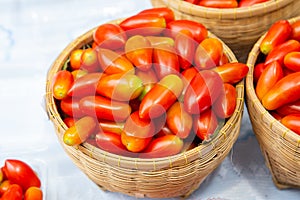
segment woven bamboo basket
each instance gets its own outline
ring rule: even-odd
[[[48,115],[53,124],[60,143],[73,162],[94,182],[102,189],[113,192],[117,192],[140,198],[146,197],[155,198],[161,198],[187,196],[197,189],[207,176],[217,168],[228,154],[237,139],[239,134],[244,105],[244,80],[240,82],[236,85],[237,99],[237,105],[234,113],[220,130],[218,134],[211,142],[200,145],[177,155],[163,158],[147,159],[127,157],[114,154],[107,152],[95,147],[91,144],[85,143],[75,147],[68,146],[63,143],[62,136],[67,127],[63,121],[58,110],[50,88],[53,77],[56,72],[60,70],[69,57],[72,50],[77,49],[92,41],[92,35],[95,29],[92,29],[76,39],[67,46],[53,63],[48,72],[46,86],[46,107]],[[223,43],[225,52],[231,62],[237,61],[232,51]],[[212,34],[209,31],[209,37],[217,37]],[[118,24],[118,21],[113,22]]]
[[[174,11],[175,15],[179,19],[189,19],[202,23],[212,32],[221,39],[232,49],[239,61],[246,62],[247,56],[254,44],[264,32],[268,29],[271,24],[280,19],[288,19],[296,16],[300,14],[300,0],[272,0],[259,4],[248,7],[227,9],[209,8],[192,4],[181,0],[151,0],[152,5],[155,7],[163,7],[165,6],[170,8]]]
[[[266,161],[267,166],[271,172],[274,184],[281,189],[295,187],[300,189],[300,136],[287,128],[272,116],[263,106],[256,95],[253,83],[253,70],[260,53],[259,47],[261,42],[265,35],[265,33],[256,43],[249,54],[247,63],[249,70],[246,80],[246,103],[253,129],[261,149]],[[300,17],[290,19],[290,22],[294,22],[300,19]]]

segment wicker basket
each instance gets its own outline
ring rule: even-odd
[[[261,35],[268,29],[271,24],[280,19],[286,19],[294,17],[300,14],[300,0],[272,0],[249,7],[228,9],[209,8],[192,4],[181,0],[151,0],[153,6],[158,7],[167,6],[173,10],[177,19],[189,19],[202,23],[212,32],[228,45],[234,52],[238,60],[246,63],[247,56],[251,48]]]
[[[55,73],[60,70],[70,55],[72,50],[80,48],[84,45],[91,42],[94,29],[92,29],[75,40],[67,46],[54,62],[47,74],[46,93],[46,102],[47,112],[54,125],[55,130],[59,140],[65,151],[76,165],[93,181],[102,189],[114,192],[118,192],[132,196],[139,197],[162,198],[183,196],[187,196],[199,187],[199,186],[212,171],[217,168],[228,154],[237,139],[239,134],[244,105],[244,80],[236,85],[237,97],[237,103],[235,111],[220,131],[218,135],[210,142],[196,147],[183,153],[174,156],[155,159],[146,159],[126,157],[106,152],[87,143],[74,147],[65,145],[62,140],[62,136],[67,127],[63,121],[56,106],[50,87],[52,79]],[[223,43],[225,52],[231,62],[237,61],[232,51]],[[213,34],[209,33],[209,37],[215,37]],[[115,20],[114,23],[119,23]]]
[[[300,187],[300,136],[295,133],[284,126],[269,113],[263,106],[256,95],[253,83],[253,70],[258,57],[260,53],[259,47],[262,40],[265,35],[263,35],[254,46],[249,55],[247,63],[249,70],[246,80],[246,103],[253,129],[257,138],[266,161],[266,164],[272,173],[274,184],[279,188]],[[300,16],[289,21],[292,22],[300,20]]]

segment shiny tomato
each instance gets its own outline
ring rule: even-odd
[[[167,116],[166,121],[167,126],[169,127],[172,132],[180,138],[184,139],[188,137],[192,129],[192,116],[184,110],[184,108],[183,104],[179,102],[175,102],[169,109],[167,112]]]
[[[184,1],[197,5],[200,0],[184,0]]]
[[[276,109],[276,111],[280,114],[284,116],[286,115],[295,114],[300,114],[300,100],[294,102],[287,104],[286,104]]]
[[[75,80],[87,74],[88,72],[85,70],[81,69],[77,69],[70,72],[72,73],[74,80]]]
[[[28,188],[25,192],[24,196],[24,200],[43,200],[43,193],[41,189],[37,187],[32,187]]]
[[[73,70],[77,70],[81,68],[81,58],[83,51],[83,49],[76,49],[72,51],[70,57],[70,68]]]
[[[194,57],[196,47],[196,43],[191,32],[187,30],[182,30],[176,35],[175,40],[175,49],[178,56],[180,67],[182,69],[186,69],[190,67],[192,65]]]
[[[249,69],[247,65],[243,63],[236,62],[234,63],[228,63],[212,69],[217,72],[225,83],[229,83],[233,84],[237,83],[243,79],[247,74]]]
[[[200,0],[198,4],[200,6],[215,8],[237,8],[238,6],[238,2],[235,0]]]
[[[155,158],[171,156],[177,154],[181,151],[182,148],[184,143],[182,139],[175,135],[167,135],[163,136],[153,139],[147,147],[140,155],[141,158]]]
[[[250,6],[260,3],[262,3],[270,0],[240,0],[238,4],[238,7],[246,7]]]
[[[52,83],[51,89],[54,97],[55,98],[59,100],[63,99],[67,97],[67,94],[70,88],[72,87],[74,80],[73,76],[70,71],[65,70],[61,70],[57,72],[56,73],[53,78]]]
[[[282,118],[281,121],[282,124],[293,131],[299,135],[300,135],[300,114],[291,114],[289,115],[288,115]]]
[[[286,104],[294,102],[300,99],[299,92],[300,94],[300,72],[295,72],[284,77],[276,83],[262,99],[262,103],[265,108],[269,110],[274,110]]]
[[[108,132],[103,132],[101,131],[96,134],[95,138],[97,146],[101,149],[107,151],[111,153],[114,153],[119,155],[123,155],[126,151],[127,150],[123,144],[122,143],[121,138],[121,134],[119,134]]]
[[[96,128],[98,127],[97,122],[94,118],[89,116],[85,116],[76,121],[74,125],[70,127],[64,132],[63,139],[64,143],[70,146],[78,145],[86,141],[86,140],[91,134],[95,132]]]
[[[0,197],[7,191],[9,187],[12,183],[10,180],[6,179],[7,180],[3,180],[0,185]]]
[[[299,20],[295,22],[291,25],[292,27],[292,29],[291,38],[296,40],[300,41],[300,20]]]
[[[220,76],[215,71],[211,70],[205,70],[198,72],[195,76],[191,81],[188,87],[184,96],[184,107],[187,112],[191,114],[198,114],[204,111],[210,107],[220,95],[223,89],[223,82]]]
[[[186,69],[181,72],[182,78],[184,84],[184,88],[182,94],[183,96],[185,93],[187,88],[191,81],[194,77],[199,71],[194,67],[189,67],[191,68]]]
[[[23,198],[23,192],[21,186],[17,184],[11,184],[6,192],[2,195],[1,200],[22,200]]]
[[[269,64],[266,67],[258,80],[255,91],[256,91],[257,98],[261,100],[268,91],[283,77],[283,71],[281,66],[278,61],[274,61]]]
[[[168,23],[174,20],[175,17],[173,12],[170,8],[164,7],[156,7],[158,8],[154,8],[146,9],[138,13],[138,15],[145,15],[154,14],[159,16],[165,18],[166,22],[167,23]]]
[[[70,127],[74,125],[75,123],[75,121],[73,117],[67,117],[63,119],[64,123],[68,126],[66,127]]]
[[[284,62],[283,60],[284,66],[293,71],[300,71],[300,51],[296,51],[298,52],[291,52],[285,55],[284,58]]]
[[[88,49],[84,49],[81,58],[81,69],[85,70],[89,72],[95,72],[100,71],[100,67],[99,64],[96,50],[92,48],[86,48]]]
[[[153,51],[153,67],[155,71],[158,78],[160,79],[170,74],[178,74],[180,69],[179,63],[178,56],[175,50],[172,46],[166,45],[162,45],[158,46],[155,46],[154,50]]]
[[[60,101],[60,107],[63,113],[64,114],[75,119],[77,119],[83,117],[85,114],[80,110],[79,103],[80,99],[79,98],[75,98],[69,97]]]
[[[120,55],[117,53],[109,49],[100,48],[102,49],[98,49],[98,60],[100,64],[100,66],[105,74],[127,73],[134,73],[134,67],[130,61],[124,56]]]
[[[287,41],[277,46],[268,54],[265,61],[265,65],[266,65],[276,60],[282,65],[283,65],[284,57],[289,53],[295,51],[300,51],[300,42],[299,42],[296,40],[287,40]]]
[[[166,27],[166,18],[162,17],[157,14],[144,14],[140,15],[134,15],[125,19],[119,24],[122,29],[126,31],[127,35],[131,36],[132,35],[159,35]]]
[[[133,65],[139,69],[146,71],[150,69],[152,66],[152,54],[153,50],[150,41],[145,37],[140,35],[136,35],[131,37],[126,41],[125,46],[126,57],[131,61]]]
[[[234,112],[236,105],[236,101],[237,96],[235,87],[233,85],[226,83],[224,83],[224,93],[221,93],[221,94],[216,101],[212,107],[214,112],[219,118],[224,119],[229,118]]]
[[[208,35],[208,31],[206,27],[202,24],[201,23],[189,20],[182,19],[180,20],[175,20],[167,24],[167,28],[165,31],[165,35],[170,37],[175,38],[178,33],[183,30],[187,30],[191,32],[193,36],[193,39],[198,43],[199,43],[205,39]]]
[[[151,46],[155,47],[157,45],[167,45],[174,46],[175,41],[174,40],[173,38],[162,36],[146,36],[147,40],[151,43]]]
[[[218,65],[218,66],[223,65],[229,63],[229,61],[228,57],[224,51],[223,52],[223,53],[220,59],[220,61]]]
[[[277,21],[270,27],[262,41],[260,45],[260,50],[263,54],[267,55],[271,51],[277,46],[280,44],[284,43],[290,36],[292,32],[292,29],[291,24],[287,21],[289,20],[281,20]]]
[[[260,63],[259,63],[254,66],[253,75],[253,80],[254,84],[256,84],[263,71],[266,67],[268,65],[266,65],[262,62]]]
[[[141,102],[139,110],[139,116],[142,118],[155,118],[160,116],[166,112],[169,108],[178,98],[180,96],[183,89],[183,82],[179,76],[172,74],[168,75],[163,78],[156,84],[154,86],[144,97]]]
[[[199,117],[194,117],[193,124],[194,131],[198,137],[202,140],[210,140],[216,129],[218,125],[218,120],[215,114],[211,109],[207,109],[205,112],[201,113]]]
[[[95,43],[98,47],[112,49],[110,50],[115,50],[119,49],[123,47],[127,39],[127,36],[124,30],[117,24],[113,24],[107,23],[109,24],[103,24],[97,27],[93,35],[93,40],[94,38]]]
[[[141,70],[137,69],[135,74],[141,79],[144,85],[147,84],[153,84],[157,82],[158,80],[158,79],[153,69],[152,68],[146,71]]]
[[[128,101],[136,98],[140,95],[143,90],[143,83],[141,79],[137,76],[132,74],[124,74],[118,73],[120,74],[115,74],[103,76],[99,81],[96,89],[97,93],[103,96],[114,100],[121,101]]]
[[[95,95],[96,93],[96,91],[97,85],[101,77],[104,76],[102,73],[89,73],[85,75],[84,75],[79,78],[77,78],[74,82],[72,86],[68,91],[68,95],[70,96],[81,97],[89,95]]]
[[[13,183],[20,185],[25,192],[29,187],[34,186],[39,187],[41,186],[41,182],[38,176],[32,168],[26,163],[20,160],[14,159],[6,159],[5,162],[4,166],[2,169],[3,172],[7,178],[9,180]]]
[[[194,60],[196,66],[199,70],[208,69],[215,67],[219,64],[220,61],[223,54],[223,46],[221,42],[218,39],[214,38],[207,38],[203,40],[198,46],[195,53]]]
[[[82,112],[89,116],[96,117],[99,119],[102,119],[114,121],[124,121],[129,116],[131,112],[131,108],[128,103],[125,102],[113,101],[107,98],[100,96],[87,96],[82,98],[79,102],[79,106]]]
[[[118,122],[106,120],[101,120],[100,119],[99,124],[100,131],[104,132],[108,132],[118,134],[120,135],[123,130],[124,126],[125,123],[123,122]]]
[[[121,133],[121,138],[122,144],[126,147],[128,151],[136,153],[139,152],[143,151],[147,146],[150,142],[152,138],[153,137],[144,138],[133,136],[128,135],[124,132]]]
[[[167,135],[175,135],[166,124],[156,133],[155,138],[156,138]]]

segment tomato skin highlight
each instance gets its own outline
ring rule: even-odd
[[[10,185],[7,191],[2,195],[1,200],[22,200],[23,196],[23,192],[21,186],[17,184],[14,184]]]
[[[225,84],[226,83],[235,84],[242,80],[247,74],[249,70],[248,66],[246,64],[238,62],[234,62],[236,63],[227,63],[225,64],[212,69],[213,70],[217,72],[219,74]]]
[[[264,54],[266,55],[273,50],[276,46],[285,42],[290,36],[292,32],[292,29],[291,24],[287,21],[289,20],[280,20],[276,22],[272,24],[272,25],[267,32],[260,45],[260,51]]]
[[[254,66],[253,75],[253,80],[254,84],[256,84],[263,71],[266,67],[266,65],[262,62],[260,63],[259,63]]]
[[[282,124],[296,133],[296,134],[300,135],[300,114],[291,114],[289,115],[288,115],[282,118],[281,121]]]
[[[201,115],[197,117],[194,117],[193,124],[194,131],[199,138],[203,141],[206,140],[210,140],[211,137],[216,129],[218,125],[218,120],[216,116],[212,110],[211,109],[207,109],[206,111],[200,114]]]
[[[285,55],[284,58],[284,62],[283,60],[284,66],[293,71],[300,71],[300,52],[298,51],[294,51],[296,52],[291,52]]]
[[[262,103],[265,108],[269,110],[274,110],[286,104],[296,101],[300,99],[299,92],[300,94],[300,72],[295,72],[284,77],[275,84],[271,89],[262,99]]]
[[[146,9],[138,13],[138,15],[149,15],[154,14],[164,18],[166,21],[166,23],[168,23],[172,21],[174,21],[175,17],[173,12],[170,8],[164,7],[156,7],[158,8],[154,8]]]
[[[238,2],[235,0],[200,0],[198,4],[200,6],[208,7],[213,8],[237,8],[238,6]]]
[[[73,50],[71,53],[70,58],[70,68],[73,70],[77,70],[81,68],[81,58],[83,51],[83,49],[75,49],[77,50]]]
[[[291,25],[292,27],[292,29],[291,38],[296,40],[299,41],[300,41],[300,20],[299,20],[295,22]]]
[[[54,75],[52,84],[51,88],[54,98],[60,100],[66,98],[69,90],[72,87],[74,80],[73,76],[70,71],[64,70],[60,70],[62,71],[59,71]]]
[[[276,110],[279,114],[284,116],[292,114],[300,114],[300,100],[290,103],[284,105],[276,109]]]
[[[70,97],[63,99],[60,103],[60,107],[63,113],[75,119],[77,119],[83,117],[85,114],[81,111],[79,103],[80,99],[79,98],[75,98]]]

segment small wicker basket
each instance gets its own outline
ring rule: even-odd
[[[251,48],[261,35],[268,29],[271,24],[280,19],[286,19],[294,17],[300,14],[300,0],[272,0],[248,7],[227,9],[209,8],[192,4],[181,0],[151,0],[153,7],[160,7],[167,6],[173,10],[177,19],[189,19],[202,23],[212,32],[228,45],[233,51],[239,61],[246,62],[247,56]]]
[[[67,127],[63,121],[58,110],[50,88],[53,77],[56,72],[60,70],[70,55],[71,51],[79,48],[92,41],[92,35],[95,29],[92,29],[69,44],[58,57],[52,65],[47,74],[46,91],[46,104],[47,112],[54,126],[58,139],[65,151],[76,165],[94,182],[103,190],[122,193],[131,196],[139,197],[162,198],[183,196],[187,196],[199,187],[200,185],[211,172],[218,167],[228,154],[237,139],[239,134],[244,105],[244,80],[240,82],[236,85],[237,99],[237,103],[235,111],[225,124],[220,130],[218,135],[209,143],[202,144],[192,149],[177,155],[168,157],[151,159],[132,158],[109,153],[93,146],[87,143],[74,147],[68,146],[63,143],[62,136]],[[223,43],[225,52],[231,62],[237,61],[232,51]],[[209,37],[217,37],[212,34],[209,31]],[[118,24],[118,21],[113,22]]]
[[[281,189],[293,187],[300,188],[300,136],[287,128],[272,116],[263,106],[256,95],[253,83],[253,70],[260,53],[259,47],[261,42],[265,35],[265,33],[256,43],[249,54],[247,63],[249,70],[246,80],[246,104],[254,132],[257,138],[266,161],[266,163],[272,174],[274,184]],[[300,19],[300,17],[290,19],[290,22],[294,22]]]

